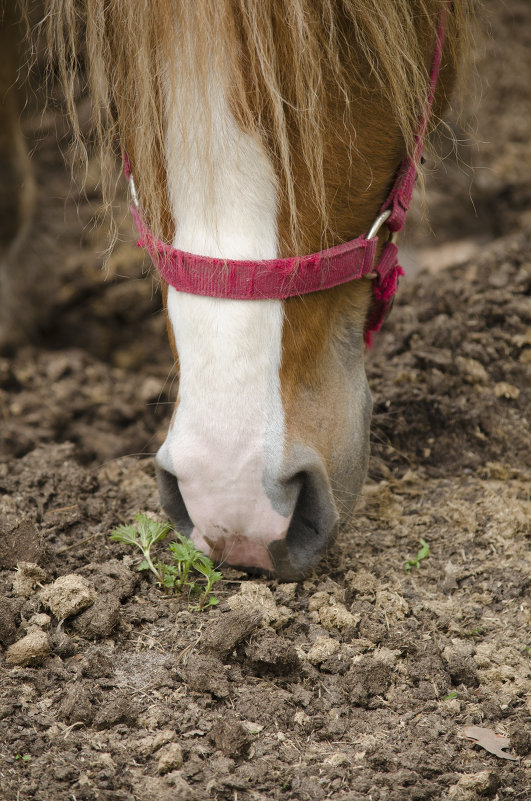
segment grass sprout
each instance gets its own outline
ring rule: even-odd
[[[405,561],[404,568],[407,574],[413,567],[418,567],[420,564],[420,562],[428,557],[430,552],[430,546],[422,537],[419,541],[420,548],[415,559]]]
[[[195,548],[191,540],[176,531],[177,540],[170,543],[168,547],[168,554],[171,559],[170,563],[160,560],[154,563],[151,557],[151,549],[158,542],[162,541],[173,530],[170,523],[160,523],[143,514],[135,515],[136,525],[123,525],[113,530],[110,536],[111,540],[124,543],[139,548],[144,558],[138,566],[139,571],[150,570],[155,576],[160,587],[167,592],[181,593],[188,589],[189,596],[198,596],[198,604],[190,607],[190,611],[202,611],[206,608],[217,605],[219,601],[212,593],[213,585],[222,578],[222,573],[216,570],[211,559]],[[206,579],[206,584],[196,584],[197,574]]]
[[[454,692],[451,692],[442,699],[444,701],[452,700],[458,697],[458,695],[457,691],[452,691]]]

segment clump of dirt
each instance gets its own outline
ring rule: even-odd
[[[0,359],[0,790],[1,798],[94,801],[244,800],[279,799],[353,801],[523,799],[529,791],[531,699],[529,652],[531,561],[529,545],[529,352],[529,200],[522,166],[531,153],[518,112],[528,101],[519,88],[524,73],[510,70],[511,84],[495,70],[501,58],[515,65],[526,49],[531,11],[528,4],[514,0],[493,11],[497,59],[485,62],[494,84],[481,110],[482,129],[504,133],[482,151],[496,180],[485,182],[471,248],[463,248],[462,184],[439,177],[445,196],[427,184],[437,236],[462,256],[437,273],[429,262],[437,249],[418,224],[411,239],[430,269],[402,282],[397,303],[366,362],[376,404],[369,478],[355,517],[318,569],[305,582],[286,584],[225,569],[217,609],[191,613],[187,596],[165,595],[125,546],[109,541],[110,531],[140,510],[157,517],[160,511],[152,458],[171,413],[170,390],[163,390],[171,362],[148,281],[121,280],[122,270],[140,278],[143,266],[130,242],[118,245],[110,283],[96,277],[96,252],[103,249],[101,229],[83,235],[81,251],[77,229],[69,228],[64,254],[65,294],[54,294],[54,315],[43,339]],[[509,737],[512,761],[495,757],[462,735],[467,726],[482,726]],[[73,575],[79,588],[89,587],[90,605],[68,608],[50,603],[49,590]],[[64,195],[70,179],[50,157],[39,168]],[[415,558],[422,538],[430,553],[406,574],[404,562]],[[44,152],[54,149],[48,122]],[[86,202],[80,219],[88,221],[92,207]]]

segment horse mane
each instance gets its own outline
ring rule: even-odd
[[[173,235],[165,183],[165,83],[177,74],[181,86],[193,81],[206,102],[213,74],[225,90],[240,126],[260,141],[269,154],[276,172],[280,202],[288,217],[286,249],[300,253],[300,203],[294,159],[305,171],[305,186],[325,237],[334,235],[329,224],[332,200],[326,190],[325,166],[331,127],[323,123],[333,105],[336,134],[352,160],[356,157],[362,119],[360,104],[377,104],[398,132],[403,153],[413,153],[415,134],[426,103],[430,63],[437,20],[443,0],[198,0],[46,0],[45,28],[48,51],[62,85],[76,143],[86,156],[85,144],[76,112],[76,88],[84,82],[92,99],[92,140],[101,158],[104,196],[110,205],[116,186],[116,155],[125,148],[130,156],[145,215],[156,236],[168,239]],[[458,64],[457,51],[465,49],[473,0],[455,0],[451,5],[445,59],[450,64]],[[182,121],[182,133],[186,139],[186,120]]]

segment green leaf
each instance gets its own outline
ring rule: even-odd
[[[139,545],[137,538],[137,531],[135,526],[131,525],[127,526],[123,525],[113,530],[110,536],[111,540],[122,542],[133,545]]]
[[[210,582],[212,584],[222,578],[222,573],[215,571],[212,563],[209,559],[211,565],[202,564],[198,560],[198,564],[194,564],[194,568],[200,573],[206,577]]]
[[[201,565],[207,570],[211,571],[214,569],[214,565],[211,559],[200,551],[196,551],[196,556],[194,562],[194,568],[206,575],[200,568],[199,565]]]
[[[425,540],[421,538],[419,541],[420,545],[422,546],[417,555],[417,561],[420,561],[424,559],[429,556],[430,551],[430,547]]]
[[[430,552],[430,546],[423,538],[419,539],[419,543],[421,547],[418,552],[416,558],[411,560],[407,560],[404,565],[405,572],[409,572],[413,567],[418,567],[420,562],[424,559],[428,557]]]
[[[215,606],[219,604],[219,600],[217,597],[210,595],[208,599],[208,605],[211,606]]]
[[[445,701],[450,700],[456,698],[458,695],[457,691],[455,691],[450,693],[441,700]]]
[[[188,553],[186,548],[180,543],[176,542],[172,542],[168,546],[172,556],[175,560],[179,562],[183,562],[187,561],[188,557]]]
[[[150,549],[156,542],[165,538],[171,529],[171,525],[165,522],[161,523],[150,518],[144,514],[140,513],[135,515],[140,541],[143,548]]]
[[[137,570],[138,571],[150,570],[151,569],[149,564],[146,559],[142,560],[140,564],[138,565]]]

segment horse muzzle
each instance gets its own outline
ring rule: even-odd
[[[311,449],[301,446],[294,448],[289,464],[274,477],[263,475],[259,487],[250,495],[247,490],[254,484],[249,480],[250,466],[247,472],[235,471],[242,483],[237,482],[232,473],[229,482],[222,477],[213,476],[207,466],[197,466],[180,478],[163,445],[156,459],[157,477],[162,506],[178,530],[187,536],[218,565],[227,564],[253,572],[264,571],[284,580],[299,580],[308,574],[334,540],[339,526],[339,515],[332,494],[328,477],[322,461]]]

